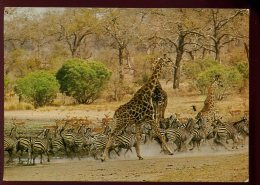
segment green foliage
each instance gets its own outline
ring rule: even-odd
[[[10,81],[8,77],[4,76],[4,89],[7,89],[10,83]]]
[[[79,103],[84,103],[88,104],[91,103],[98,98],[98,96],[105,82],[109,80],[111,73],[102,63],[93,61],[86,61],[78,59],[72,59],[67,61],[57,72],[56,76],[61,86],[60,90],[66,94],[67,96],[71,96],[75,98]]]
[[[199,73],[206,70],[211,67],[218,65],[218,63],[212,59],[202,59],[204,60],[199,60],[191,61],[188,63],[184,64],[183,70],[184,68],[184,73],[190,78],[194,80],[196,80],[197,77]]]
[[[29,74],[17,80],[17,84],[15,88],[16,93],[21,97],[22,97],[27,101],[33,104],[36,108],[42,106],[46,105],[52,102],[56,96],[56,95],[59,91],[59,84],[54,75],[44,71],[37,71],[35,72],[29,73]]]
[[[228,90],[232,89],[236,87],[241,87],[243,81],[243,77],[235,67],[226,67],[222,65],[218,64],[216,65],[211,67],[199,73],[196,80],[197,84],[197,86],[199,89],[203,94],[205,93],[207,88],[211,83],[214,78],[214,76],[219,75],[220,75],[223,87],[222,89],[223,91],[222,93],[224,93],[224,91]]]
[[[241,61],[237,63],[236,66],[236,67],[241,74],[242,74],[244,79],[248,79],[249,77],[249,66],[248,62]]]

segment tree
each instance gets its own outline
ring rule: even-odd
[[[54,99],[59,91],[59,84],[54,75],[50,73],[43,71],[38,71],[30,73],[24,77],[17,80],[17,84],[15,88],[15,92],[19,95],[18,96],[33,104],[36,108],[42,106],[50,104]]]
[[[85,42],[87,37],[96,33],[98,29],[99,25],[98,13],[96,10],[92,9],[84,9],[82,8],[78,9],[72,8],[70,9],[66,9],[63,14],[63,15],[59,17],[58,23],[59,27],[60,39],[63,39],[68,46],[72,57],[80,57],[77,52],[81,45]]]
[[[205,39],[201,41],[204,43],[200,43],[200,46],[204,48],[204,49],[214,53],[214,59],[219,62],[221,61],[220,57],[221,49],[226,45],[234,41],[238,38],[234,31],[231,27],[234,27],[234,22],[237,17],[246,13],[246,10],[229,10],[209,9],[211,10],[206,10],[204,11],[209,20],[207,21],[208,25],[209,26],[205,26],[208,28],[206,34],[204,34]]]
[[[155,27],[160,27],[153,37],[153,39],[160,39],[164,45],[170,49],[167,50],[171,53],[176,53],[175,65],[173,65],[173,89],[179,88],[180,78],[180,70],[181,62],[183,59],[183,54],[187,53],[194,59],[192,52],[199,50],[202,47],[197,47],[197,40],[202,36],[201,31],[201,25],[194,20],[194,16],[196,16],[197,12],[193,10],[188,11],[184,9],[177,9],[173,11],[166,11],[168,10],[162,11],[160,9],[160,20],[156,23]],[[172,20],[171,17],[176,17],[176,19]]]
[[[140,21],[137,15],[135,10],[123,9],[109,9],[111,10],[106,10],[105,14],[104,22],[104,26],[103,26],[105,34],[109,37],[108,41],[110,46],[111,46],[118,51],[119,73],[119,77],[121,82],[122,82],[124,78],[123,67],[123,61],[124,55],[129,55],[129,50],[127,50],[129,45],[131,44],[136,37],[136,35],[138,32],[138,28]]]
[[[73,97],[80,103],[84,103],[89,104],[93,102],[97,99],[100,92],[106,81],[107,82],[111,75],[111,73],[102,63],[94,61],[88,61],[77,59],[72,59],[67,61],[57,72],[56,76],[61,86],[60,90],[67,95]]]

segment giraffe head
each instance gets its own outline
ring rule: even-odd
[[[152,65],[152,69],[153,71],[159,67],[160,67],[160,68],[164,66],[168,66],[170,64],[174,62],[169,58],[168,58],[166,54],[164,54],[163,57],[160,57],[151,61]]]
[[[217,75],[214,76],[212,84],[213,85],[217,87],[223,87],[223,82],[222,84],[221,76],[217,74]]]
[[[222,84],[221,76],[219,75],[215,75],[213,78],[213,79],[210,86],[209,86],[208,90],[208,94],[212,94],[210,95],[215,96],[214,93],[215,95],[216,90],[217,90],[222,87],[223,87],[223,82]]]

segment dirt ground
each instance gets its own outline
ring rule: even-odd
[[[248,178],[248,153],[247,149],[241,149],[234,151],[224,151],[222,150],[215,152],[205,148],[201,151],[197,151],[185,153],[177,153],[172,156],[161,154],[159,153],[160,149],[158,146],[143,146],[142,151],[145,160],[138,160],[133,149],[133,153],[129,153],[124,157],[122,154],[119,159],[117,156],[102,163],[100,160],[95,160],[92,158],[72,159],[53,159],[48,163],[46,161],[42,165],[38,163],[33,166],[6,165],[4,168],[4,180],[7,181],[125,181],[133,181],[172,182],[245,182]]]

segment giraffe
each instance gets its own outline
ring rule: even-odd
[[[220,79],[220,75],[216,75],[213,81],[208,88],[207,96],[204,102],[204,105],[201,111],[197,114],[196,119],[201,119],[202,122],[205,127],[208,128],[213,121],[218,117],[219,117],[215,106],[215,92],[218,88],[223,86],[221,81]]]
[[[153,92],[152,98],[154,109],[155,109],[156,121],[158,121],[163,118],[164,118],[165,110],[167,106],[168,101],[168,97],[166,91],[163,90],[160,82],[158,78],[157,80],[157,84]],[[158,60],[153,60],[152,63],[152,70],[154,71],[156,69],[157,61]]]
[[[156,118],[157,121],[163,118],[164,118],[164,116],[168,101],[168,97],[166,91],[163,90],[161,85],[159,81],[160,80],[157,80],[157,84],[154,89],[152,97],[153,105],[155,110]]]
[[[112,130],[110,133],[105,149],[101,157],[101,161],[105,161],[107,154],[108,156],[108,151],[117,134],[121,132],[127,126],[135,124],[136,132],[136,142],[135,146],[137,157],[141,160],[144,158],[140,155],[141,123],[145,122],[151,125],[152,128],[162,143],[164,148],[171,156],[173,153],[169,148],[166,143],[164,139],[161,135],[157,124],[155,118],[155,112],[152,100],[152,95],[157,83],[158,78],[161,72],[162,67],[172,62],[165,54],[163,58],[159,58],[155,69],[152,74],[147,83],[146,83],[136,92],[131,100],[125,104],[120,106],[115,112],[113,117]]]

